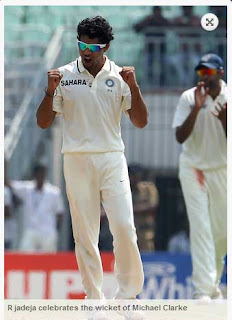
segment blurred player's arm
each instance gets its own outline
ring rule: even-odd
[[[17,208],[20,204],[21,206],[22,200],[22,196],[19,191],[18,193],[17,190],[16,191],[13,185],[12,187],[12,182],[10,180],[8,176],[8,171],[7,166],[8,166],[6,158],[4,158],[4,185],[9,191],[10,189],[11,197],[11,206],[13,203],[14,208]]]
[[[195,104],[190,113],[186,119],[180,127],[179,125],[176,129],[176,138],[179,143],[183,143],[191,134],[193,129],[199,112],[201,108],[204,104],[207,97],[208,91],[208,89],[204,90],[204,92],[203,93],[204,82],[199,82],[196,89],[195,90]]]
[[[65,212],[64,204],[62,194],[60,189],[57,189],[54,195],[54,201],[53,203],[54,207],[54,211],[56,214],[56,225],[58,231],[59,229],[60,231],[63,220],[63,219]]]
[[[58,214],[57,212],[56,220],[56,224],[57,230],[60,230],[63,220],[63,212],[59,212]]]
[[[45,96],[38,109],[36,115],[37,119],[37,123],[40,128],[45,129],[51,126],[54,120],[56,113],[53,109],[53,100],[54,94],[61,80],[63,75],[60,73],[58,69],[56,69],[48,71],[48,87],[46,88],[46,92]]]
[[[11,216],[11,209],[9,205],[4,204],[4,218],[10,218]]]
[[[5,186],[4,189],[4,217],[7,218],[11,217],[11,203],[12,203],[10,191],[9,187]]]
[[[141,94],[140,89],[138,85],[136,80],[135,71],[134,67],[128,66],[130,67],[123,67],[121,72],[120,73],[120,74],[129,87],[131,92],[131,107],[128,111],[129,116],[131,121],[134,125],[135,126],[139,128],[142,128],[146,126],[148,122],[148,111],[145,103]]]

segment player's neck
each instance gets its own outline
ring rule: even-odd
[[[44,183],[42,182],[36,182],[36,189],[40,191],[41,190],[42,190]]]
[[[100,71],[104,65],[105,63],[105,61],[106,59],[104,55],[102,61],[98,63],[99,64],[93,66],[93,67],[88,70],[91,75],[93,75],[94,79],[96,76]]]

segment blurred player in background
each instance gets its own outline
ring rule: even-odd
[[[23,234],[20,241],[18,249],[24,251],[37,252],[35,251],[48,252],[53,252],[57,251],[58,237],[58,231],[60,227],[63,216],[64,210],[63,202],[60,191],[57,187],[46,181],[46,167],[41,164],[35,164],[33,171],[33,175],[34,179],[29,181],[23,180],[10,182],[11,188],[22,202],[23,208]]]
[[[15,230],[12,230],[12,213],[11,209],[12,205],[12,197],[10,188],[6,185],[4,185],[4,249],[6,250],[13,249],[14,233]],[[13,223],[14,225],[14,220]]]
[[[193,273],[192,277],[195,290],[193,298],[209,301],[212,299],[221,298],[222,296],[219,286],[222,274],[227,247],[227,170],[227,88],[226,83],[222,80],[224,73],[222,59],[215,54],[206,54],[201,59],[195,70],[197,71],[200,79],[197,86],[186,91],[182,95],[179,101],[175,114],[172,127],[176,128],[176,138],[178,142],[183,144],[183,150],[180,158],[179,175],[186,204],[188,217],[190,225],[190,233],[191,251],[193,267]]]
[[[105,55],[110,46],[110,41],[114,39],[111,26],[104,18],[99,16],[85,19],[78,24],[77,31],[78,46],[80,57],[76,60],[60,68],[48,71],[48,85],[45,96],[37,112],[37,122],[40,127],[45,129],[51,126],[56,115],[61,114],[63,118],[63,135],[64,173],[68,198],[71,212],[73,232],[75,241],[75,250],[85,292],[88,299],[103,299],[102,287],[103,273],[98,244],[100,216],[100,201],[102,203],[108,218],[114,241],[115,271],[118,283],[117,299],[128,299],[133,298],[141,292],[144,278],[141,260],[137,244],[137,238],[134,223],[130,185],[126,160],[124,154],[124,145],[121,138],[120,119],[122,112],[128,114],[133,124],[138,128],[142,128],[147,124],[148,112],[136,80],[134,67],[118,67],[114,62],[109,60]]]
[[[132,165],[129,165],[129,175],[132,194],[133,206],[134,211],[135,223],[137,231],[138,239],[138,245],[140,250],[144,252],[149,251],[154,252],[154,242],[155,218],[159,202],[159,198],[158,191],[153,181],[147,181],[147,179],[144,179],[144,171],[142,167],[133,163]]]
[[[5,157],[4,159],[4,249],[7,250],[14,250],[16,246],[17,238],[17,218],[16,220],[15,210],[21,203],[20,199],[15,195],[14,191],[11,186],[8,177],[8,170],[7,161]]]

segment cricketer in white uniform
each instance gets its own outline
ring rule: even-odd
[[[23,233],[18,246],[19,250],[27,252],[56,252],[58,244],[58,230],[62,222],[64,211],[63,199],[59,188],[46,181],[46,167],[41,164],[36,164],[33,169],[33,173],[34,179],[29,181],[23,180],[11,181],[11,185],[13,190],[20,200],[22,200],[23,212]]]
[[[227,125],[227,89],[226,84],[222,79],[224,74],[223,67],[223,62],[221,58],[215,54],[207,54],[202,57],[196,69],[201,81],[196,85],[198,86],[185,91],[180,98],[174,117],[173,126],[176,130],[176,135],[177,141],[183,144],[183,150],[180,156],[179,169],[179,176],[187,209],[188,218],[190,225],[190,233],[191,251],[193,267],[193,273],[192,277],[195,290],[193,298],[208,300],[222,297],[219,287],[224,265],[224,260],[227,250],[227,141],[226,137]]]
[[[98,16],[82,20],[77,27],[79,52],[80,56],[77,60],[57,69],[48,72],[48,85],[45,96],[37,112],[37,123],[42,128],[49,127],[57,114],[61,114],[63,119],[63,135],[64,173],[72,220],[76,256],[85,292],[88,299],[103,299],[102,291],[103,271],[98,246],[100,219],[100,203],[102,203],[108,218],[113,238],[115,261],[115,272],[118,284],[118,288],[115,298],[120,299],[130,299],[141,293],[144,278],[141,260],[137,244],[137,238],[134,223],[130,185],[126,160],[124,154],[124,145],[121,138],[120,119],[122,111],[128,114],[133,124],[142,129],[147,123],[148,112],[137,84],[133,67],[119,67],[104,55],[113,39],[112,28],[104,18]]]

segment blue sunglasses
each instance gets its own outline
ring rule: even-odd
[[[81,41],[77,40],[79,49],[83,51],[85,51],[87,48],[93,52],[99,52],[102,48],[106,47],[107,44],[87,44]]]

